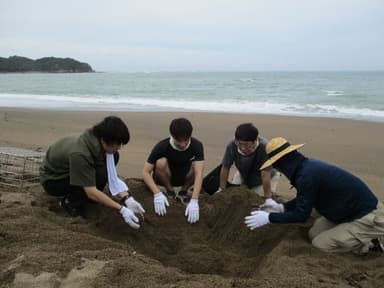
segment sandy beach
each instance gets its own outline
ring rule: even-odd
[[[301,150],[307,156],[335,164],[350,171],[365,181],[379,199],[384,200],[384,154],[384,123],[326,118],[310,118],[263,115],[167,112],[85,112],[0,108],[0,146],[26,148],[43,152],[58,138],[68,134],[78,133],[98,122],[107,115],[118,115],[128,124],[132,140],[122,149],[118,170],[119,175],[127,181],[133,194],[143,205],[147,212],[141,228],[137,231],[130,229],[116,213],[98,205],[91,205],[87,219],[66,217],[59,209],[55,198],[45,195],[40,185],[24,191],[16,191],[0,185],[0,287],[259,287],[381,287],[384,282],[384,256],[375,253],[361,258],[351,254],[325,254],[312,247],[308,241],[306,233],[314,218],[302,225],[270,225],[250,232],[243,223],[243,219],[261,200],[244,188],[232,188],[213,197],[202,193],[200,202],[201,219],[197,225],[186,224],[183,204],[172,202],[166,217],[157,217],[153,212],[152,196],[141,180],[142,167],[153,145],[168,135],[168,126],[171,119],[182,116],[189,119],[194,127],[193,135],[204,143],[206,163],[205,174],[220,162],[225,145],[233,136],[236,126],[241,123],[252,122],[258,127],[261,135],[267,138],[279,136],[287,138],[292,144],[307,143]],[[283,201],[295,195],[287,180],[282,178],[277,192]]]

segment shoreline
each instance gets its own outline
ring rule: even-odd
[[[301,150],[305,156],[334,164],[347,170],[363,179],[380,198],[384,200],[384,184],[382,178],[384,174],[384,146],[383,123],[349,119],[251,114],[239,114],[200,112],[153,112],[109,111],[67,111],[63,110],[8,108],[0,107],[0,146],[6,146],[41,150],[46,151],[49,145],[59,138],[69,134],[80,133],[102,120],[105,116],[114,115],[121,117],[128,125],[131,135],[131,141],[121,149],[121,155],[118,172],[123,178],[142,178],[141,171],[152,147],[159,141],[169,135],[168,128],[171,119],[178,117],[186,117],[191,121],[194,128],[193,136],[199,139],[203,142],[205,150],[205,175],[213,168],[220,163],[226,143],[233,137],[236,128],[239,124],[252,121],[259,130],[260,134],[268,139],[281,136],[294,144],[307,143]],[[289,190],[289,183],[284,183],[281,190]]]
[[[83,108],[85,107],[73,108],[70,109],[66,107],[45,107],[41,108],[37,107],[30,107],[8,106],[0,106],[0,111],[5,110],[25,110],[48,111],[73,112],[92,112],[101,113],[105,112],[112,113],[191,113],[214,114],[221,114],[253,116],[288,117],[301,118],[324,119],[333,120],[331,119],[340,120],[346,120],[363,122],[378,123],[384,123],[384,118],[376,116],[362,117],[357,117],[322,115],[301,114],[287,113],[266,113],[244,112],[219,111],[199,110],[173,110],[168,108],[148,110],[148,109],[133,108],[132,110],[126,110],[109,107],[111,109],[96,109],[95,107]]]

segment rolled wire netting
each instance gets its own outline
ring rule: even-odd
[[[26,149],[11,147],[0,147],[0,185],[15,187],[20,189],[29,187],[35,185],[39,183],[39,169],[41,165],[45,153],[43,152]]]

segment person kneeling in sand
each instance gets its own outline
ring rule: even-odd
[[[119,211],[126,223],[131,227],[136,229],[140,227],[138,219],[135,214],[141,214],[145,212],[143,208],[128,192],[128,187],[117,175],[115,166],[119,158],[118,150],[124,145],[129,142],[130,136],[128,128],[120,118],[114,116],[110,116],[105,118],[99,123],[86,131],[80,135],[67,136],[57,141],[49,147],[40,170],[40,178],[42,186],[47,193],[54,196],[63,196],[60,205],[70,216],[74,217],[79,215],[84,217],[87,201],[92,200]],[[125,206],[119,204],[102,192],[108,182],[111,195],[117,195]]]
[[[316,209],[321,216],[314,223],[309,232],[309,237],[315,247],[326,252],[346,252],[351,251],[357,254],[365,254],[370,250],[384,251],[381,239],[384,235],[384,206],[367,186],[358,178],[345,170],[321,161],[307,158],[296,150],[305,144],[292,145],[284,138],[279,137],[273,139],[267,144],[266,149],[269,159],[262,165],[261,170],[272,165],[286,176],[297,191],[296,198],[286,203],[281,204],[274,201],[260,206],[260,210],[254,211],[245,218],[245,223],[251,230],[270,223],[283,223],[304,222],[311,216],[312,207]]]
[[[188,203],[185,212],[189,223],[196,223],[199,219],[199,208],[198,201],[201,189],[204,164],[204,155],[203,144],[195,138],[191,137],[193,128],[189,120],[182,118],[178,118],[171,121],[169,130],[171,136],[162,140],[154,146],[143,168],[143,178],[145,183],[154,194],[154,206],[156,214],[162,216],[166,214],[166,208],[169,204],[167,197],[180,199],[184,203]],[[187,194],[188,189],[193,186],[193,191],[191,199]],[[166,190],[164,194],[161,192],[157,184],[164,186]],[[181,189],[176,196],[174,187],[181,186]]]
[[[227,186],[231,166],[235,164],[237,170],[230,184],[238,185],[245,184],[257,194],[262,197],[268,200],[272,197],[272,193],[276,192],[277,184],[281,175],[274,169],[268,167],[260,171],[261,165],[266,161],[267,157],[265,150],[265,146],[268,141],[264,138],[259,136],[259,130],[251,123],[245,123],[237,126],[235,133],[235,139],[232,140],[227,144],[223,158],[220,173],[220,178],[218,192],[224,190]]]

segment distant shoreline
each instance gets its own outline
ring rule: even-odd
[[[73,112],[78,113],[84,112],[89,113],[104,113],[102,112],[118,113],[193,113],[210,114],[233,115],[244,115],[244,117],[289,117],[303,119],[307,119],[311,118],[315,119],[342,120],[384,124],[384,119],[380,117],[354,117],[331,115],[322,115],[277,113],[268,113],[229,111],[220,111],[198,110],[187,109],[149,108],[130,108],[102,107],[102,105],[89,106],[89,107],[75,105],[72,103],[71,107],[67,106],[44,106],[37,105],[34,107],[22,106],[0,105],[0,111],[9,109],[39,111]]]
[[[236,112],[238,111],[231,112],[229,111],[213,111],[191,110],[176,110],[168,109],[158,110],[154,109],[130,110],[117,109],[109,107],[110,108],[97,108],[91,107],[87,108],[83,107],[77,107],[73,106],[72,108],[64,107],[30,107],[8,106],[0,106],[0,113],[6,111],[30,111],[31,113],[35,113],[39,111],[63,113],[108,113],[112,114],[131,113],[139,113],[148,115],[153,113],[158,114],[190,114],[213,115],[218,115],[231,117],[235,116],[248,117],[267,117],[290,118],[301,119],[304,121],[312,119],[327,121],[345,121],[369,123],[382,125],[384,123],[384,119],[378,119],[374,118],[370,119],[364,118],[340,117],[328,115],[326,116],[316,115],[290,114],[268,113]]]

